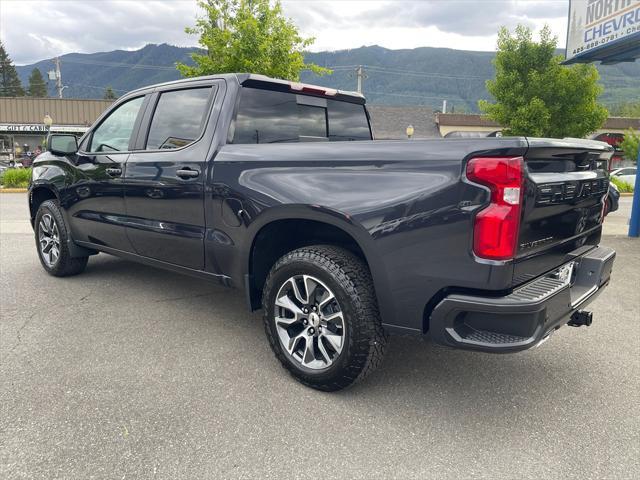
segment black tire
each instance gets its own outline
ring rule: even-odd
[[[36,215],[34,224],[35,236],[35,241],[39,259],[44,269],[52,276],[61,277],[76,275],[82,272],[86,267],[88,260],[88,256],[72,258],[68,247],[69,237],[69,232],[57,201],[53,200],[47,200],[41,204]],[[43,217],[51,218],[55,223],[58,234],[59,253],[55,261],[45,259],[40,243],[39,238],[41,233]]]
[[[301,248],[288,253],[278,260],[271,270],[264,286],[263,297],[264,327],[272,349],[279,360],[292,376],[305,385],[323,391],[337,391],[363,379],[381,364],[385,352],[387,337],[381,325],[380,317],[371,275],[367,266],[361,259],[343,248],[319,245]],[[322,281],[333,292],[343,314],[344,328],[344,338],[341,352],[333,358],[333,363],[324,370],[311,370],[295,360],[284,348],[278,336],[275,318],[276,304],[276,297],[281,287],[294,275],[311,275]]]

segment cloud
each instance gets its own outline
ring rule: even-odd
[[[65,53],[109,51],[116,49],[137,49],[148,43],[167,43],[184,46],[197,44],[197,39],[184,33],[184,27],[194,23],[197,9],[195,1],[124,1],[120,0],[90,1],[1,1],[0,26],[3,41],[13,60],[17,63],[27,63]]]
[[[535,28],[537,19],[556,18],[567,14],[565,1],[549,1],[545,2],[533,1],[503,0],[462,0],[452,1],[438,0],[429,2],[390,2],[378,8],[363,13],[361,21],[371,26],[435,27],[442,32],[453,33],[462,35],[481,36],[491,35],[502,26],[512,27],[520,23]]]
[[[390,48],[411,48],[419,46],[435,46],[474,50],[494,49],[497,29],[502,25],[513,26],[522,23],[538,28],[547,20],[563,42],[566,28],[567,0],[438,0],[424,1],[282,0],[284,13],[294,21],[304,35],[317,37],[312,50],[336,50],[376,44]],[[118,49],[133,50],[150,43],[167,43],[180,46],[195,46],[198,39],[183,32],[185,27],[193,24],[199,11],[196,0],[0,0],[0,31],[3,42],[14,62],[24,64],[70,52],[88,53]]]

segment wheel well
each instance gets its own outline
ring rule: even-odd
[[[40,206],[44,201],[57,198],[54,192],[50,189],[46,187],[37,187],[31,191],[30,198],[30,214],[32,222],[35,217]]]
[[[275,221],[263,227],[255,237],[251,251],[249,269],[250,281],[247,286],[251,309],[260,309],[263,288],[269,272],[277,260],[288,252],[305,246],[321,244],[338,246],[346,249],[366,261],[363,251],[353,237],[340,228],[330,224],[318,221],[298,219],[288,219]]]

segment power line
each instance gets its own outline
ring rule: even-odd
[[[477,78],[484,79],[484,76],[474,75],[453,75],[445,73],[435,72],[432,73],[421,71],[406,70],[380,66],[367,66],[367,68],[373,69],[377,69],[385,71],[391,71],[401,73],[413,74],[418,75],[430,75],[448,76],[446,77],[453,76],[463,78]]]
[[[97,89],[104,90],[110,86],[100,86],[81,84],[71,84],[70,86],[69,84],[69,88],[79,87],[88,88],[92,88]],[[112,90],[116,92],[127,92],[131,90],[129,90],[119,89],[111,87]]]
[[[94,61],[92,60],[79,60],[65,59],[65,63],[70,63],[92,65],[112,67],[130,68],[151,69],[169,71],[174,71],[177,69],[175,67],[155,65],[141,64],[135,64],[119,62]]]
[[[370,91],[367,93],[373,95],[392,96],[405,97],[425,99],[429,99],[446,100],[450,102],[467,102],[463,99],[450,99],[450,97],[446,97],[426,96],[420,95],[402,94],[392,93],[380,92]]]
[[[467,79],[476,79],[483,80],[489,77],[474,75],[458,75],[433,72],[435,73],[413,71],[407,70],[393,69],[386,67],[367,65],[357,65],[355,66],[341,65],[340,65],[326,67],[335,70],[348,70],[359,67],[362,67],[374,73],[404,75],[423,77],[442,78]]]

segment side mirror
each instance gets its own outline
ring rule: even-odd
[[[78,149],[77,139],[75,135],[67,134],[50,134],[47,139],[47,150],[53,154],[62,156],[76,153]]]

